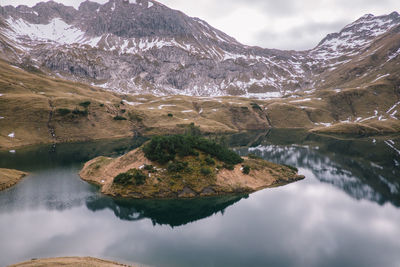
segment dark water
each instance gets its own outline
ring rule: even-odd
[[[0,167],[15,168],[30,172],[30,176],[14,187],[0,193],[0,266],[34,258],[65,256],[89,256],[105,258],[127,263],[139,263],[152,266],[371,266],[400,266],[400,150],[400,138],[395,136],[382,138],[344,139],[318,136],[295,131],[274,131],[266,133],[244,134],[236,135],[225,140],[241,154],[253,153],[275,162],[294,165],[308,178],[302,181],[278,188],[268,189],[249,195],[187,200],[140,200],[131,201],[111,199],[100,195],[95,187],[80,180],[77,174],[83,162],[99,155],[117,156],[137,146],[141,140],[126,140],[92,143],[60,145],[56,147],[44,146],[18,150],[15,154],[0,151]]]

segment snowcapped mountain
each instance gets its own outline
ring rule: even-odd
[[[348,56],[350,57],[359,54],[363,49],[367,49],[375,39],[386,33],[394,27],[400,25],[400,17],[397,12],[393,12],[391,15],[376,17],[370,14],[364,16],[353,23],[348,25],[338,33],[329,34],[327,37],[322,40],[316,48],[311,51],[310,55],[317,59],[329,60],[330,59],[336,59],[343,56]]]
[[[317,47],[307,52],[308,56],[314,61],[306,63],[314,70],[314,79],[318,87],[331,87],[347,85],[352,81],[357,80],[356,84],[365,84],[366,80],[374,80],[383,68],[388,65],[389,61],[397,58],[400,47],[399,39],[400,21],[400,16],[396,11],[389,15],[383,16],[374,16],[369,14],[348,25],[338,33],[330,34],[319,43]],[[390,67],[389,73],[394,74],[398,73],[398,68]],[[339,72],[341,77],[336,77]],[[366,78],[362,82],[360,78]],[[396,52],[391,52],[394,48]]]
[[[308,51],[284,51],[245,46],[200,19],[189,17],[179,11],[173,10],[153,0],[111,0],[103,5],[88,1],[82,3],[78,10],[53,2],[40,3],[32,8],[24,6],[14,7],[10,6],[0,7],[0,57],[23,68],[36,69],[45,73],[84,82],[118,92],[129,93],[177,94],[206,96],[229,95],[238,95],[263,98],[280,96],[297,91],[305,91],[344,84],[364,76],[376,79],[372,74],[376,72],[367,67],[354,76],[332,82],[332,72],[348,71],[347,67],[376,50],[387,49],[383,65],[397,62],[400,51],[399,43],[390,43],[391,47],[375,48],[375,43],[391,39],[399,35],[400,15],[395,12],[387,16],[376,17],[368,15],[345,27],[341,32],[328,35],[316,48]]]

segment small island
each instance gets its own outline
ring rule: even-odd
[[[101,192],[111,196],[129,198],[188,198],[254,192],[269,187],[282,185],[303,179],[305,176],[297,175],[297,168],[275,164],[252,155],[243,158],[224,146],[203,137],[191,135],[172,135],[170,136],[156,136],[142,146],[118,158],[98,157],[86,163],[80,173],[80,177],[84,180],[101,186]]]
[[[10,169],[6,169],[0,168],[0,191],[2,191],[11,187],[18,183],[21,179],[27,175],[27,173],[21,171]]]

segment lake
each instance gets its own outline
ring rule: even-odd
[[[286,186],[262,190],[254,194],[183,200],[129,200],[113,199],[99,194],[97,187],[80,180],[78,173],[84,162],[99,155],[118,156],[138,146],[143,140],[135,139],[41,146],[18,149],[13,153],[6,151],[0,152],[0,167],[17,169],[29,172],[29,176],[16,186],[0,193],[0,266],[36,258],[66,256],[92,256],[127,263],[139,263],[144,266],[369,266],[400,266],[400,136],[361,138],[321,136],[299,131],[274,130],[269,132],[238,134],[228,137],[223,140],[243,156],[252,153],[274,162],[296,166],[306,179]]]

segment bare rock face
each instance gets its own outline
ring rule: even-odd
[[[397,63],[398,47],[375,47],[376,42],[382,42],[398,34],[400,15],[395,12],[386,16],[377,17],[367,15],[347,26],[341,32],[328,35],[316,48],[308,51],[284,51],[245,46],[198,18],[192,18],[179,11],[173,10],[153,0],[111,0],[103,5],[88,1],[82,3],[78,10],[53,2],[40,3],[31,8],[24,6],[14,7],[10,6],[0,7],[0,57],[23,67],[36,68],[50,74],[99,86],[111,90],[124,93],[179,94],[203,96],[236,95],[265,98],[283,96],[290,93],[334,86],[340,86],[349,82],[374,73],[385,64]],[[381,51],[387,51],[380,63],[361,70],[345,79],[341,78],[329,79],[331,72],[342,70],[347,73],[349,68],[370,53],[377,53]]]

